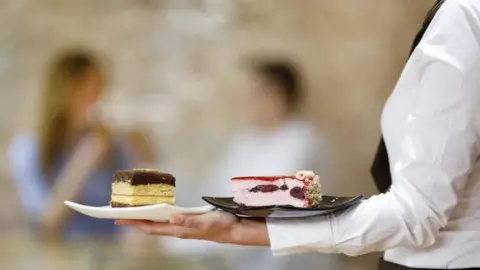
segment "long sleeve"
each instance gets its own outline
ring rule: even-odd
[[[480,15],[480,2],[476,0],[448,0],[441,8],[424,37],[407,64],[384,110],[382,126],[391,163],[393,185],[388,193],[374,196],[354,208],[327,216],[308,219],[268,221],[268,229],[273,252],[277,255],[305,252],[344,253],[348,255],[355,255],[401,247],[416,249],[434,245],[441,229],[445,227],[453,210],[462,198],[466,184],[479,150],[476,126],[478,121],[479,68]]]
[[[16,185],[21,203],[31,221],[35,222],[40,214],[42,213],[45,205],[45,201],[49,192],[39,168],[37,148],[33,135],[27,134],[22,134],[14,138],[11,143],[8,150],[7,155],[9,166],[9,172]]]

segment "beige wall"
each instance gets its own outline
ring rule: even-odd
[[[393,87],[405,60],[414,35],[433,0],[236,0],[62,0],[2,0],[0,4],[0,149],[4,152],[10,136],[18,131],[32,128],[35,123],[35,113],[42,68],[53,53],[67,45],[85,44],[97,50],[109,58],[113,75],[106,104],[113,126],[120,129],[138,125],[149,127],[153,131],[152,136],[158,143],[158,150],[171,159],[181,158],[187,171],[201,174],[203,168],[219,150],[218,143],[224,141],[236,125],[227,116],[233,93],[239,89],[236,64],[241,56],[253,53],[284,54],[298,61],[305,72],[308,88],[307,114],[328,141],[330,160],[329,179],[324,179],[325,190],[332,194],[373,194],[375,190],[368,172],[379,136],[379,121],[382,105]],[[12,184],[2,166],[0,179],[0,229],[20,224],[22,217]],[[361,269],[357,260],[350,260],[351,269]],[[372,264],[364,264],[366,270]],[[0,161],[5,165],[3,154]]]
[[[110,59],[113,77],[106,103],[116,128],[125,128],[134,124],[151,127],[158,142],[158,148],[171,157],[184,157],[186,169],[199,171],[217,150],[215,142],[222,141],[235,126],[225,115],[233,92],[238,89],[235,64],[240,56],[252,53],[286,54],[298,60],[306,73],[309,93],[307,115],[327,138],[331,152],[332,177],[325,181],[329,193],[352,194],[360,192],[371,194],[375,191],[368,172],[379,135],[379,119],[382,105],[392,89],[404,62],[414,34],[432,0],[302,0],[237,0],[115,0],[54,1],[50,0],[2,0],[0,4],[0,76],[1,88],[0,125],[0,149],[5,150],[9,137],[17,131],[32,128],[42,68],[48,59],[56,50],[70,44],[85,44],[101,52]],[[2,168],[0,182],[0,204],[13,206],[0,208],[0,224],[15,224],[19,219],[20,208],[16,204],[12,185]]]

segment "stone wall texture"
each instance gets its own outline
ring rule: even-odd
[[[376,192],[368,172],[379,137],[379,122],[382,106],[395,84],[408,53],[410,44],[428,9],[434,1],[428,0],[231,0],[0,0],[0,148],[4,153],[11,136],[17,132],[34,127],[42,69],[50,57],[58,50],[71,45],[84,44],[98,51],[108,59],[112,75],[105,104],[112,126],[121,129],[137,126],[147,127],[151,130],[159,151],[170,157],[183,157],[187,170],[200,172],[218,150],[218,142],[224,141],[236,125],[226,117],[234,92],[240,89],[237,84],[239,59],[250,54],[285,55],[300,63],[305,74],[308,91],[307,116],[326,137],[329,143],[332,171],[327,187],[331,193],[348,194],[363,193],[369,195]],[[0,205],[10,207],[0,207],[0,227],[20,224],[23,219],[12,183],[3,165],[0,174]],[[0,162],[6,164],[3,154]]]

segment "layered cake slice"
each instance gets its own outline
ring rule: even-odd
[[[294,176],[259,176],[237,177],[232,178],[232,186],[234,202],[241,205],[250,206],[289,205],[291,206],[307,208],[317,207],[320,203],[322,199],[322,190],[318,176],[311,171],[300,171]]]
[[[175,200],[174,192],[175,182],[175,177],[170,174],[148,169],[136,169],[132,170],[115,172],[112,186],[111,207],[129,207],[142,206],[166,203],[169,204],[174,204]]]

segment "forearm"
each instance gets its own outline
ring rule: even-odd
[[[40,229],[40,233],[46,235],[53,236],[57,235],[63,226],[69,219],[72,212],[71,210],[64,206],[63,201],[74,201],[78,199],[83,191],[83,187],[81,179],[82,175],[77,175],[69,181],[64,181],[55,186],[54,187],[46,204],[44,211],[40,217],[39,223]]]
[[[228,242],[233,242],[241,245],[256,246],[264,246],[268,247],[271,246],[269,237],[268,235],[267,226],[265,226],[265,220],[253,220],[243,219],[233,226],[231,233],[231,238]]]
[[[354,256],[376,251],[382,251],[400,246],[417,248],[434,244],[436,235],[443,224],[437,220],[433,218],[433,213],[425,204],[414,205],[412,201],[398,199],[394,191],[389,193],[375,196],[356,207],[343,212],[327,216],[293,221],[283,221],[269,220],[268,225],[269,234],[273,252],[277,255],[311,252],[332,253],[342,253]]]
[[[64,201],[73,201],[78,200],[83,192],[84,185],[91,174],[97,167],[101,160],[101,156],[97,154],[96,156],[82,157],[81,155],[73,156],[72,158],[64,169],[54,181],[55,184],[52,189],[42,214],[39,221],[41,232],[47,235],[54,236],[58,234],[60,230],[70,217],[72,211],[64,206]]]

